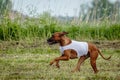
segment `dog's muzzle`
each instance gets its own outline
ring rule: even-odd
[[[52,38],[48,38],[50,39],[47,39],[47,43],[50,45],[58,43],[58,42],[52,39]]]

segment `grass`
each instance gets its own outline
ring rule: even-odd
[[[8,18],[6,18],[1,20],[0,25],[0,79],[3,80],[14,80],[18,79],[33,80],[81,80],[119,80],[120,78],[120,61],[120,49],[120,45],[119,47],[120,41],[120,24],[114,23],[116,24],[110,23],[99,23],[95,24],[89,23],[84,23],[84,22],[78,25],[76,24],[64,23],[60,23],[56,20],[42,18],[44,19],[36,19],[28,18],[21,22],[21,20],[17,19],[13,21]],[[76,66],[77,62],[78,59],[71,60],[66,62],[62,61],[60,63],[62,68],[58,69],[54,66],[49,66],[49,62],[60,54],[58,49],[58,45],[54,46],[50,46],[46,43],[45,39],[53,35],[51,34],[57,31],[66,31],[70,33],[66,36],[68,36],[72,39],[78,40],[91,41],[95,41],[94,43],[98,45],[98,47],[102,49],[102,53],[104,53],[104,56],[108,56],[112,54],[112,58],[110,61],[106,61],[99,57],[97,61],[97,65],[100,71],[98,74],[94,74],[92,69],[90,65],[89,59],[85,61],[85,62],[81,67],[81,71],[79,72],[72,73],[71,70]]]
[[[99,79],[106,80],[115,80],[120,79],[120,62],[119,64],[120,59],[120,55],[118,53],[114,53],[111,60],[110,61],[106,61],[99,57],[97,61],[97,65],[100,71],[99,73],[95,75],[90,65],[89,60],[86,60],[82,66],[81,65],[81,70],[80,72],[72,73],[71,70],[76,66],[77,60],[78,59],[63,62],[62,60],[60,63],[61,67],[62,68],[58,69],[54,66],[49,66],[50,59],[51,60],[60,55],[54,53],[54,51],[53,50],[53,54],[48,53],[42,54],[35,54],[28,52],[30,53],[18,54],[1,54],[0,57],[0,79],[5,80],[22,79],[27,79],[34,80],[32,79],[52,80],[79,80],[101,80]],[[107,56],[109,55],[105,55],[103,56]]]
[[[14,21],[13,21],[9,19],[4,19],[6,20],[2,19],[4,20],[0,23],[0,40],[19,40],[27,38],[29,38],[29,39],[37,37],[41,39],[50,37],[52,34],[53,33],[59,31],[66,31],[70,33],[68,36],[75,39],[79,38],[82,39],[100,40],[119,40],[120,38],[120,24],[104,23],[99,24],[95,23],[97,24],[87,23],[85,24],[84,22],[78,25],[74,24],[66,23],[67,24],[58,23],[56,22],[55,24],[54,20],[50,19],[51,23],[47,22],[41,23],[41,19],[40,17],[40,21],[35,19],[24,19],[26,20],[22,22],[21,23],[19,19],[17,19]]]
[[[72,73],[71,70],[76,66],[78,59],[71,60],[67,61],[61,61],[60,64],[60,69],[58,69],[53,65],[54,66],[49,66],[49,62],[56,57],[60,56],[60,54],[58,50],[58,46],[49,46],[43,42],[38,42],[36,39],[36,42],[34,42],[22,41],[16,44],[16,40],[15,42],[13,41],[5,41],[1,42],[2,47],[0,51],[0,79],[3,80],[17,80],[21,79],[30,80],[119,80],[120,78],[120,56],[120,50],[118,49],[104,49],[102,52],[105,57],[107,57],[111,55],[112,53],[112,57],[110,61],[103,60],[101,57],[98,57],[97,62],[97,66],[99,70],[100,70],[98,74],[94,74],[90,64],[89,59],[84,62],[81,67],[81,71],[79,72]],[[37,43],[39,44],[36,44]]]
[[[75,20],[75,22],[74,23],[74,19],[71,21],[61,21],[57,18],[53,17],[49,14],[44,14],[37,18],[28,18],[28,17],[24,19],[19,16],[13,20],[12,20],[7,16],[6,15],[2,18],[0,20],[0,80],[19,80],[17,79],[24,80],[75,80],[120,80],[120,32],[119,15],[119,13],[117,18],[117,16],[113,14],[113,18],[115,17],[115,19],[110,18],[109,20],[109,16],[105,16],[105,19],[102,20],[102,18],[94,21],[89,21],[86,19],[83,21]],[[94,74],[92,69],[90,65],[89,59],[85,61],[83,65],[81,67],[81,71],[79,72],[72,73],[71,70],[75,67],[78,60],[78,59],[71,60],[66,62],[62,61],[60,63],[61,67],[62,68],[58,69],[54,66],[49,66],[49,62],[60,54],[58,49],[58,45],[56,46],[49,46],[47,45],[45,40],[52,35],[52,33],[56,32],[57,31],[66,31],[70,33],[66,36],[68,36],[72,39],[79,40],[90,41],[94,41],[95,44],[101,49],[103,54],[104,52],[104,56],[108,56],[112,55],[112,57],[110,61],[106,61],[99,57],[97,61],[97,66],[100,71],[98,74]],[[93,18],[97,14],[92,14]],[[86,15],[89,16],[90,14]]]

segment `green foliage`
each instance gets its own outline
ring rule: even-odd
[[[13,21],[9,19],[5,19],[0,25],[0,40],[19,40],[27,38],[31,39],[32,38],[39,37],[41,39],[50,37],[52,34],[53,33],[59,31],[65,31],[69,32],[69,35],[68,36],[74,39],[85,39],[94,40],[92,39],[99,40],[115,40],[113,39],[119,40],[120,38],[120,24],[113,24],[109,26],[106,25],[108,24],[104,24],[104,23],[98,26],[92,25],[87,24],[75,25],[66,24],[62,25],[58,23],[55,23],[55,20],[50,22],[48,25],[47,22],[41,23],[40,18],[38,21],[35,19],[28,19],[25,21],[21,23],[19,20],[15,20]],[[52,19],[53,18],[49,19],[52,20]]]
[[[1,10],[0,14],[2,17],[0,20],[0,40],[17,40],[26,39],[30,39],[38,37],[40,39],[44,39],[49,37],[53,34],[52,33],[59,31],[66,31],[70,33],[67,35],[73,39],[77,39],[100,40],[119,40],[120,38],[120,24],[116,24],[120,22],[116,19],[114,20],[118,21],[119,22],[110,21],[115,17],[115,18],[119,18],[119,14],[117,9],[119,9],[119,6],[117,2],[114,4],[112,4],[107,0],[99,0],[97,1],[93,0],[92,5],[94,6],[90,8],[87,15],[85,13],[84,18],[86,15],[86,17],[85,21],[74,20],[72,21],[70,20],[63,22],[66,20],[59,21],[60,18],[52,17],[50,13],[49,12],[45,12],[37,18],[31,18],[27,17],[27,19],[23,19],[18,16],[20,18],[13,19],[12,20],[6,15],[1,15],[5,12],[10,10],[11,8],[11,1],[9,0],[0,0],[0,10]],[[113,18],[112,17],[110,20],[108,16],[110,16],[113,15]],[[81,19],[79,20],[83,19],[80,17],[81,15],[78,17]],[[95,19],[99,20],[97,21],[93,20]],[[116,14],[115,16],[114,14],[114,13]],[[114,5],[116,4],[116,6]],[[115,11],[113,11],[114,9]],[[16,15],[15,17],[17,17]],[[63,19],[65,19],[64,17]],[[114,8],[115,6],[115,9]],[[91,19],[88,19],[89,18]],[[104,21],[101,21],[102,20]],[[72,23],[73,22],[73,25]],[[77,24],[74,24],[75,23]]]
[[[88,5],[83,5],[80,7],[82,12],[79,13],[83,14],[83,17],[80,17],[85,21],[90,21],[88,22],[95,21],[102,21],[106,19],[113,21],[118,22],[120,21],[120,12],[119,14],[120,10],[119,11],[120,7],[120,1],[116,0],[115,2],[110,2],[110,0],[92,0],[92,3],[90,8]],[[86,6],[88,8],[88,12],[86,14]]]
[[[93,6],[90,10],[92,11],[94,10],[97,11],[95,12],[100,14],[95,14],[97,15],[94,17],[98,18],[109,16],[113,13],[113,7],[115,5],[111,3],[107,0],[97,0],[99,1],[94,0],[92,4]],[[94,14],[93,12],[92,14]],[[99,17],[97,17],[97,16],[98,16]]]
[[[12,3],[11,0],[0,0],[0,17],[4,17],[2,16],[5,15],[10,11],[12,7]]]

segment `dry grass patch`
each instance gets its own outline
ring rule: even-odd
[[[106,61],[104,60],[100,57],[98,58],[97,63],[98,69],[101,71],[97,74],[94,74],[89,62],[89,59],[85,61],[83,65],[81,67],[81,71],[79,72],[72,73],[71,70],[76,66],[77,62],[78,59],[76,59],[68,61],[61,61],[60,64],[60,69],[58,69],[53,65],[54,66],[49,66],[50,59],[51,60],[59,55],[54,53],[52,54],[38,54],[26,53],[24,54],[0,54],[0,79],[5,80],[22,79],[27,79],[34,80],[32,79],[49,80],[83,80],[115,80],[119,80],[120,78],[120,59],[120,55],[117,53],[115,53],[112,57],[110,61]],[[105,56],[109,56],[108,54],[104,54]]]

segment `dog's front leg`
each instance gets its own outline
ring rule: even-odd
[[[55,58],[52,62],[51,60],[50,65],[54,64],[56,61],[56,65],[59,69],[60,65],[59,67],[59,61],[62,60],[66,61],[70,59],[70,57],[65,55],[62,55],[62,56]]]
[[[60,65],[59,67],[59,61],[62,60],[66,61],[70,59],[70,50],[65,50],[63,55],[54,59],[54,60],[50,62],[50,66],[51,65],[55,62],[56,62],[56,65],[59,69]]]
[[[55,60],[58,58],[55,58],[54,60],[50,62],[50,65],[54,64],[56,61],[56,67],[59,68],[60,68],[59,64],[59,60]]]
[[[59,62],[60,60],[67,61],[71,58],[70,57],[66,55],[65,55],[63,56],[62,56],[56,59],[56,65],[59,69],[60,65],[59,67]]]
[[[56,67],[59,68],[60,68],[59,61],[56,61]]]

